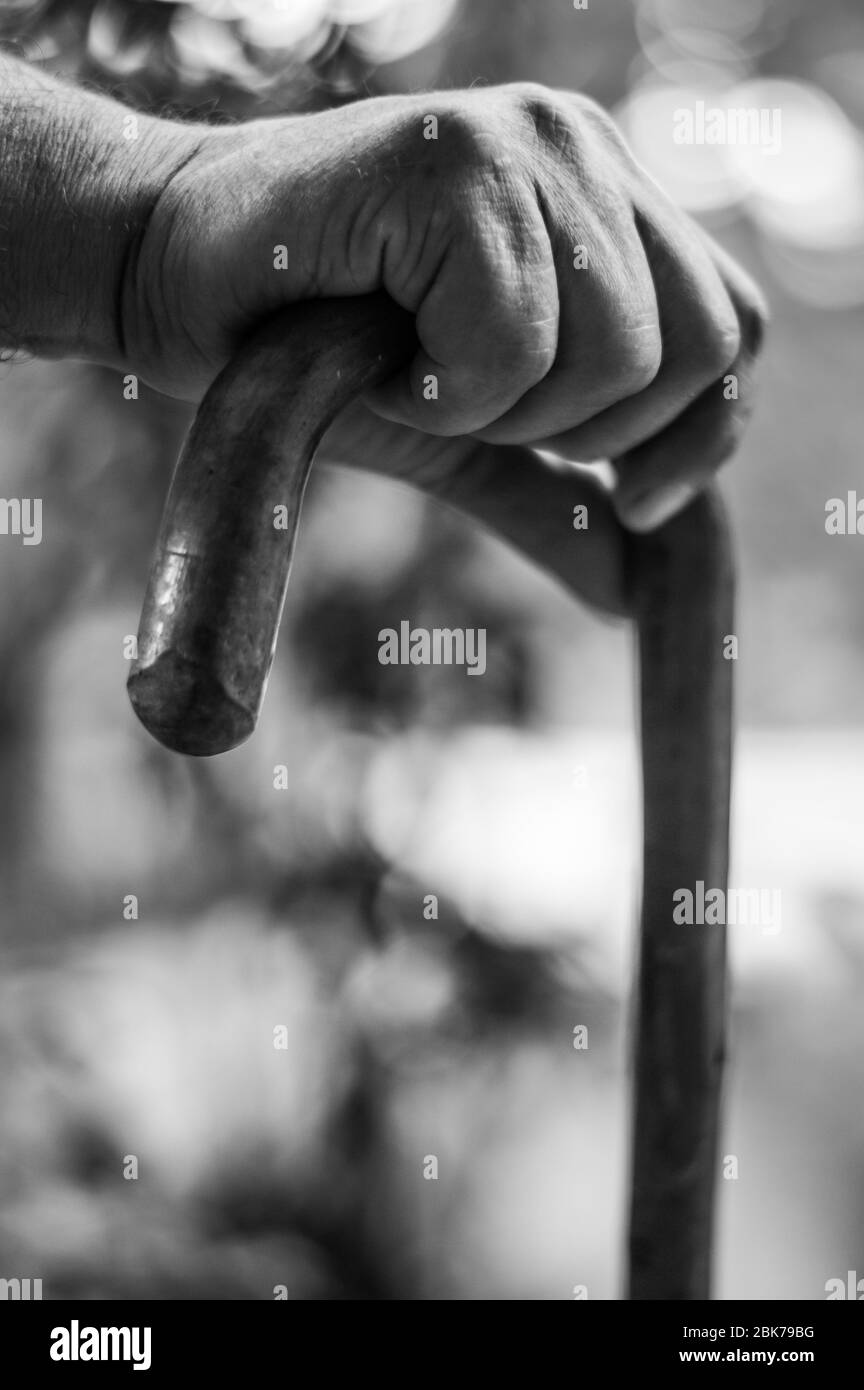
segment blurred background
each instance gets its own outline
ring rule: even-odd
[[[124,637],[135,632],[158,516],[189,411],[150,392],[127,402],[118,376],[90,366],[11,360],[0,379],[0,493],[43,499],[43,544],[0,543],[0,892],[0,1277],[43,1278],[45,1298],[237,1298],[354,1299],[552,1299],[620,1297],[627,1160],[629,1016],[641,832],[630,632],[588,613],[500,545],[405,490],[363,474],[313,469],[278,658],[260,731],[247,746],[213,762],[178,759],[150,742],[125,700]],[[0,33],[46,70],[73,72],[141,107],[215,120],[326,106],[372,93],[528,79],[585,92],[614,111],[642,164],[749,268],[767,292],[773,318],[757,419],[725,482],[737,532],[741,574],[732,884],[782,890],[782,929],[733,928],[732,1047],[722,1153],[738,1158],[738,1179],[720,1180],[719,1298],[824,1299],[826,1280],[864,1269],[864,724],[864,540],[825,534],[825,504],[862,480],[861,334],[864,314],[864,9],[854,0],[592,0],[580,11],[568,0],[140,0],[0,2]],[[490,647],[483,681],[457,668],[379,666],[377,632],[406,616],[416,625],[486,627]],[[695,102],[782,110],[781,151],[673,143],[672,111]],[[573,1049],[575,1026],[588,1026],[588,1050]]]

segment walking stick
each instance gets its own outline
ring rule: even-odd
[[[683,887],[727,890],[732,713],[732,662],[723,658],[724,637],[732,632],[734,585],[729,535],[719,494],[709,492],[656,533],[632,539],[632,590],[639,641],[643,807],[643,876],[635,1063],[635,1102],[629,1244],[629,1298],[636,1300],[704,1300],[710,1298],[710,1269],[725,1025],[726,951],[725,926],[673,923],[673,892]]]
[[[633,607],[639,636],[644,823],[643,897],[637,1019],[628,1296],[632,1299],[708,1299],[724,1029],[725,947],[723,927],[673,924],[673,892],[680,888],[726,888],[731,734],[731,663],[723,659],[723,637],[732,630],[732,571],[724,515],[717,495],[706,494],[658,532],[627,539]],[[255,727],[274,651],[303,493],[315,449],[329,423],[349,401],[404,363],[415,340],[410,318],[383,296],[295,305],[256,331],[207,392],[186,442],[169,491],[143,609],[128,695],[141,722],[162,744],[183,754],[212,755],[237,746]]]

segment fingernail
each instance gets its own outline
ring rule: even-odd
[[[629,529],[639,532],[654,530],[685,507],[688,502],[695,496],[696,490],[692,485],[684,483],[676,483],[668,486],[659,488],[619,508],[622,520]]]

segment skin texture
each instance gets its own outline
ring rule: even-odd
[[[13,298],[0,268],[0,326],[7,341],[46,354],[85,355],[132,371],[166,393],[196,402],[245,336],[264,317],[299,300],[384,291],[415,316],[420,349],[409,364],[336,423],[326,439],[323,458],[386,472],[458,506],[494,494],[506,474],[511,540],[534,558],[541,544],[518,519],[523,512],[537,531],[539,495],[551,507],[603,501],[590,477],[550,468],[536,447],[573,461],[614,460],[618,482],[610,502],[627,528],[649,530],[683,507],[734,451],[752,402],[752,378],[765,320],[764,303],[750,280],[638,167],[606,113],[586,98],[529,84],[368,100],[323,113],[214,128],[140,118],[136,139],[123,137],[124,107],[37,77],[20,65],[0,58],[0,259],[29,289]],[[44,285],[44,261],[29,268],[26,243],[35,220],[65,253],[50,286]],[[49,206],[40,205],[27,166],[38,145]],[[729,372],[738,378],[738,400],[726,400],[722,383]],[[286,269],[273,265],[277,246],[287,247]],[[430,114],[437,119],[437,139],[425,139]]]

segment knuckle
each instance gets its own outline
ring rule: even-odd
[[[532,114],[536,113],[540,115],[548,113],[557,108],[558,102],[557,94],[550,88],[541,83],[527,80],[509,84],[505,90],[509,96],[513,99],[520,110]]]
[[[523,82],[513,85],[513,93],[518,111],[523,121],[527,121],[538,139],[545,145],[561,146],[575,144],[575,126],[573,109],[560,93],[539,83]]]
[[[444,168],[450,170],[455,163],[474,167],[488,163],[499,155],[501,148],[501,138],[483,103],[461,100],[451,106],[445,117],[446,139],[443,134],[435,149],[444,163]]]

